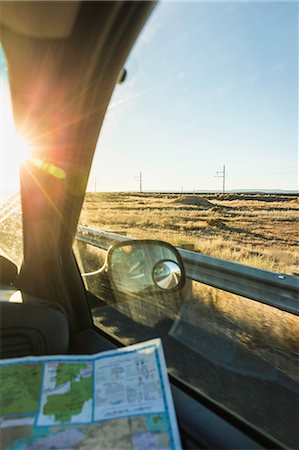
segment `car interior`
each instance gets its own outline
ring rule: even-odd
[[[84,198],[96,144],[112,93],[122,74],[126,59],[140,32],[157,4],[151,1],[78,1],[12,2],[0,1],[1,41],[7,60],[15,123],[33,145],[33,156],[20,172],[24,255],[20,270],[6,257],[0,256],[1,299],[0,304],[1,358],[63,354],[91,354],[123,346],[94,325],[90,307],[98,302],[86,291],[73,250],[73,243]],[[196,391],[170,374],[171,386],[183,448],[239,449],[284,448],[283,444],[206,395]]]

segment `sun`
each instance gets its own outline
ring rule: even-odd
[[[15,192],[19,191],[19,174],[21,165],[25,164],[30,157],[31,150],[29,145],[25,138],[19,135],[15,132],[9,135],[6,131],[3,135],[1,145],[1,170],[1,184],[4,191]]]
[[[13,155],[14,163],[17,165],[18,169],[21,165],[26,163],[30,157],[31,155],[32,149],[29,143],[25,137],[15,132],[10,141],[10,144],[13,150]]]
[[[17,192],[20,186],[19,179],[19,174],[20,166],[26,162],[30,157],[31,151],[30,144],[26,138],[17,132],[15,126],[12,108],[9,85],[3,79],[1,80],[0,123],[1,138],[0,143],[0,178],[1,190],[5,192]]]

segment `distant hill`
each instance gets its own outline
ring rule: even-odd
[[[244,189],[240,190],[237,189],[233,190],[226,190],[225,193],[228,194],[232,193],[233,194],[272,194],[285,195],[283,194],[290,195],[299,195],[299,190],[282,190],[276,189],[278,190],[270,189]],[[222,194],[222,190],[194,190],[190,191],[186,190],[182,191],[176,190],[148,190],[144,189],[141,193],[148,194],[152,193],[171,194]],[[134,191],[129,191],[123,190],[125,191],[109,191],[112,192],[121,192],[126,193],[130,192],[135,193],[140,193],[138,190]],[[103,193],[107,191],[100,191],[99,189],[98,193]],[[93,193],[95,192],[91,190],[86,192]]]
[[[282,190],[276,189],[278,190],[270,189],[244,189],[240,190],[236,189],[234,190],[226,190],[224,194],[247,194],[251,195],[264,194],[289,195],[299,195],[299,190]],[[180,194],[184,195],[197,194],[222,194],[222,190],[194,190],[190,191],[186,190],[182,191],[176,190],[145,190],[141,193],[146,194],[154,193],[152,194]],[[139,194],[139,191],[133,191],[138,194]],[[127,191],[121,191],[124,192],[129,192]]]
[[[229,193],[248,193],[257,194],[261,193],[276,194],[289,194],[298,195],[299,193],[299,191],[297,190],[275,190],[269,189],[253,190],[247,189],[249,190],[231,190],[226,192]]]

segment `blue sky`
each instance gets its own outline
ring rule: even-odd
[[[157,7],[139,38],[126,63],[128,74],[126,81],[115,90],[98,145],[88,188],[93,191],[96,182],[97,190],[137,190],[139,185],[135,178],[142,170],[144,190],[173,190],[220,189],[222,181],[213,176],[226,164],[228,189],[298,189],[298,3],[250,2],[243,3],[165,2]]]
[[[157,6],[141,34],[126,63],[128,74],[126,81],[115,89],[98,144],[90,177],[89,190],[109,191],[138,190],[140,182],[135,178],[142,172],[144,190],[217,190],[222,188],[222,180],[214,176],[226,164],[227,189],[298,189],[298,4],[294,2],[252,2],[162,2]],[[1,179],[5,183],[5,173],[10,181],[13,168],[12,156],[2,155]],[[5,67],[0,57],[2,92],[1,105],[4,105]],[[2,113],[2,130],[7,129]],[[11,169],[5,169],[10,163]]]

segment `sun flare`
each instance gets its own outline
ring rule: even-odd
[[[13,150],[14,161],[17,166],[19,167],[20,165],[25,163],[30,157],[32,149],[29,143],[26,139],[26,138],[21,135],[17,133],[15,133],[15,134],[11,139],[10,143]]]
[[[30,144],[26,138],[17,132],[15,126],[10,95],[10,91],[8,83],[1,79],[1,117],[0,121],[1,129],[0,155],[1,163],[1,189],[5,192],[15,192],[19,190],[19,174],[20,166],[26,162],[30,158],[31,150]]]

